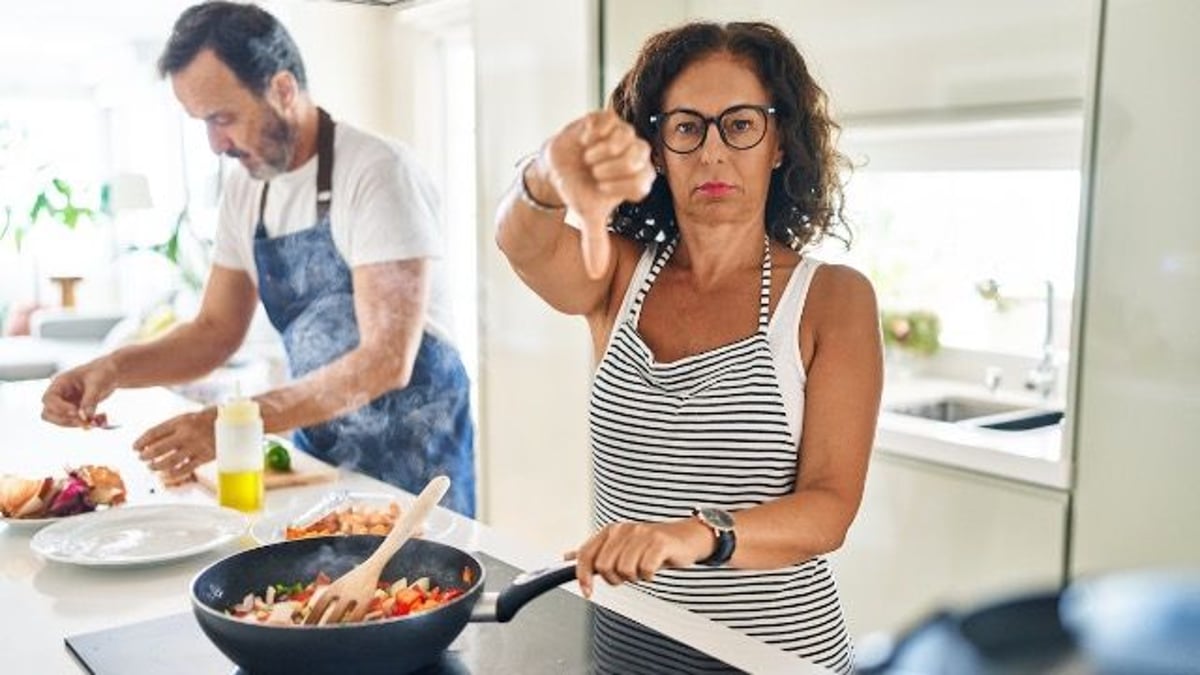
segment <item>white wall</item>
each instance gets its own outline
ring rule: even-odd
[[[1083,314],[1076,437],[1076,486],[1070,571],[1083,574],[1134,566],[1166,564],[1200,565],[1200,500],[1196,488],[1200,467],[1200,293],[1200,232],[1195,219],[1200,210],[1200,171],[1195,162],[1200,153],[1200,91],[1196,87],[1195,66],[1200,60],[1196,29],[1200,24],[1200,4],[1192,0],[1108,0],[1103,32]]]
[[[591,495],[586,420],[587,389],[591,372],[590,340],[583,319],[556,314],[522,284],[493,244],[495,208],[517,174],[513,163],[534,150],[555,130],[597,105],[596,12],[592,1],[567,3],[550,0],[481,1],[475,3],[480,239],[483,320],[482,331],[482,417],[479,434],[486,484],[482,513],[485,521],[556,551],[576,546],[588,531]]]
[[[403,40],[394,40],[394,10],[347,3],[319,2],[302,2],[298,0],[275,0],[263,3],[288,29],[298,44],[304,58],[311,92],[315,100],[335,117],[345,119],[356,126],[389,137],[407,140],[413,135],[405,109],[394,105],[393,92],[402,90],[407,71],[405,62],[393,58],[396,44],[403,44]]]

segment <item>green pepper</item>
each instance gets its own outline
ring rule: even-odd
[[[280,583],[274,585],[276,592],[276,598],[293,596],[298,595],[305,590],[305,584],[301,582],[297,582],[290,585]]]
[[[277,441],[272,439],[267,439],[265,443],[265,466],[270,470],[284,472],[291,470],[291,458],[287,448]]]

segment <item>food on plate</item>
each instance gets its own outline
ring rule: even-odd
[[[268,438],[264,440],[264,462],[267,469],[272,471],[281,472],[286,472],[291,470],[291,457],[289,452],[283,444],[276,440]]]
[[[86,430],[93,428],[106,429],[112,429],[117,427],[114,425],[109,425],[106,413],[98,413],[84,420],[82,428]]]
[[[0,511],[5,517],[16,518],[27,518],[36,517],[46,503],[54,484],[54,480],[48,477],[40,479],[26,479],[15,476],[5,475],[0,478]]]
[[[99,465],[84,465],[73,469],[68,468],[64,477],[46,477],[30,479],[13,475],[0,475],[0,514],[7,518],[27,519],[68,516],[92,511],[99,507],[119,505],[125,501],[126,489],[120,474],[114,469]]]
[[[227,610],[227,614],[249,622],[288,625],[299,625],[304,623],[316,601],[331,583],[331,578],[319,572],[317,578],[309,583],[275,584],[266,588],[262,595],[247,594],[240,603]],[[369,621],[415,614],[437,608],[463,595],[465,591],[457,588],[445,589],[432,585],[428,577],[421,577],[411,584],[404,578],[391,583],[380,581],[363,619]],[[465,567],[463,574],[464,581],[471,584],[472,573]],[[351,623],[347,618],[338,623]],[[318,625],[326,624],[327,619],[323,619]]]
[[[289,524],[285,529],[285,539],[290,540],[312,537],[345,534],[362,534],[385,535],[390,531],[401,512],[398,503],[392,502],[385,507],[381,507],[362,504],[351,504],[330,512],[308,524]],[[418,526],[416,536],[422,534]]]

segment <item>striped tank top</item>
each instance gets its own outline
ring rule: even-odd
[[[694,506],[715,506],[736,512],[791,493],[796,485],[804,382],[796,331],[809,280],[819,263],[805,259],[796,269],[775,314],[793,318],[782,333],[789,338],[795,366],[790,371],[776,367],[789,346],[772,348],[770,299],[771,265],[768,239],[762,267],[758,329],[751,337],[668,363],[659,363],[636,329],[646,296],[675,248],[676,241],[647,249],[635,272],[609,342],[595,373],[590,395],[589,420],[595,488],[595,527],[621,521],[652,522],[690,517]],[[843,674],[851,670],[852,651],[834,579],[825,558],[817,557],[776,571],[697,567],[659,571],[651,581],[632,584],[642,590]],[[804,292],[790,292],[797,282]]]

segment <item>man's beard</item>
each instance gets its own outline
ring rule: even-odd
[[[260,141],[257,154],[261,159],[257,165],[246,167],[251,176],[259,180],[268,180],[288,170],[294,156],[298,130],[272,109],[266,108],[266,119],[260,135]],[[246,153],[238,153],[241,158],[246,158]]]

